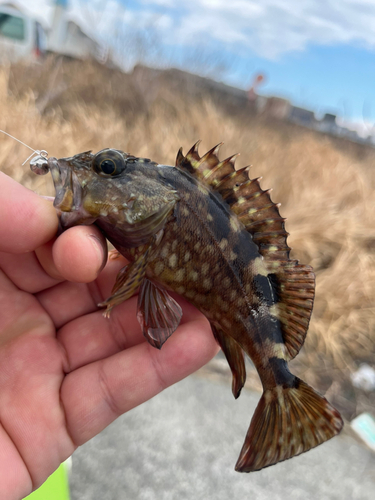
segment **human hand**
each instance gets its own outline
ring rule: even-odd
[[[180,326],[160,351],[150,346],[143,337],[136,316],[136,296],[115,308],[108,321],[96,304],[109,296],[117,273],[124,264],[122,259],[111,260],[103,267],[107,258],[105,240],[95,226],[70,228],[55,240],[58,222],[53,205],[1,173],[0,174],[0,500],[18,500],[40,486],[55,469],[79,446],[100,432],[121,414],[135,407],[204,365],[218,350],[206,319],[186,302],[180,301],[184,312]]]

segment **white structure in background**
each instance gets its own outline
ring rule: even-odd
[[[46,51],[47,44],[46,33],[41,24],[36,20],[25,14],[16,3],[9,2],[0,6],[0,62],[5,60],[15,62],[22,59],[28,59],[35,60]]]
[[[25,59],[31,60],[46,52],[50,52],[78,59],[85,59],[94,58],[105,64],[108,58],[108,50],[88,30],[83,27],[83,23],[73,16],[69,10],[67,0],[54,0],[51,22],[47,24],[40,22],[32,15],[32,2],[25,7],[18,1],[10,2],[0,2],[0,59],[2,54],[9,60],[14,61]]]
[[[107,55],[107,51],[104,46],[83,28],[82,24],[77,19],[73,19],[69,13],[67,0],[55,0],[55,5],[52,22],[51,26],[48,31],[47,46],[48,51],[78,59],[86,59],[91,57],[100,60],[100,62],[105,62]]]

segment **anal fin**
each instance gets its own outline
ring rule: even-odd
[[[143,331],[144,336],[153,347],[160,349],[164,343],[178,327],[182,316],[182,310],[179,304],[169,295],[167,291],[157,285],[146,278],[143,282],[138,295],[138,310],[137,317]]]
[[[243,350],[237,342],[231,337],[224,333],[221,329],[217,328],[213,325],[211,325],[212,330],[215,338],[219,344],[227,360],[232,372],[232,392],[235,398],[238,398],[245,383],[246,379],[246,370]]]

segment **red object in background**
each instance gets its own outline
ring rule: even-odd
[[[261,73],[255,75],[252,85],[248,92],[248,99],[251,101],[255,101],[257,95],[256,91],[260,84],[262,84],[265,80],[265,76]]]

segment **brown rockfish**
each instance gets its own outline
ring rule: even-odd
[[[196,144],[184,157],[180,148],[174,167],[163,165],[113,149],[105,149],[95,154],[88,152],[61,159],[39,157],[31,161],[31,169],[40,175],[51,171],[56,191],[55,206],[59,212],[62,227],[96,224],[114,246],[130,262],[119,273],[111,295],[101,306],[107,307],[106,314],[116,305],[128,299],[138,291],[138,318],[145,336],[151,345],[160,348],[179,325],[182,312],[177,302],[169,295],[170,291],[177,292],[200,310],[209,320],[214,335],[229,363],[233,375],[232,392],[238,398],[246,377],[244,352],[251,358],[259,374],[264,391],[253,417],[235,469],[242,472],[258,470],[302,453],[324,442],[340,432],[343,423],[338,411],[304,382],[289,372],[287,362],[298,354],[306,335],[314,300],[315,280],[312,268],[290,259],[283,218],[279,214],[278,205],[272,202],[268,191],[262,191],[258,179],[250,180],[247,167],[236,171],[233,157],[220,161],[218,155],[219,145],[200,158]]]

